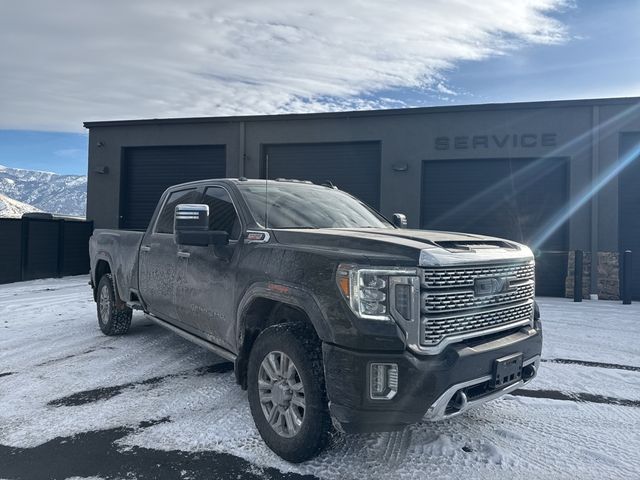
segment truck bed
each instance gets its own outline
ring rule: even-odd
[[[92,281],[96,282],[95,275],[96,265],[101,260],[106,260],[111,267],[111,273],[115,277],[119,298],[125,302],[129,302],[129,292],[133,290],[138,291],[138,261],[140,246],[146,232],[136,231],[105,229],[96,229],[91,238],[89,244],[90,257],[92,261]]]

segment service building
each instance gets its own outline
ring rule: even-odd
[[[640,298],[640,136],[640,98],[602,99],[438,107],[331,113],[85,122],[90,131],[87,216],[97,228],[144,229],[163,190],[170,185],[203,178],[231,177],[304,179],[319,183],[328,181],[355,195],[389,217],[395,212],[406,213],[410,228],[429,228],[484,233],[530,244],[537,252],[538,295],[571,295],[573,259],[571,252],[578,249],[585,251],[585,295],[596,294],[601,298],[618,298],[620,291],[620,252],[628,249],[637,252],[634,270],[634,297]]]

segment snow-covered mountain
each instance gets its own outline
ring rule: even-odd
[[[0,218],[21,218],[24,213],[35,212],[41,211],[31,205],[18,201],[9,197],[5,195],[0,194]]]
[[[84,216],[86,207],[86,195],[87,177],[78,175],[61,175],[53,173],[5,167],[0,165],[0,194],[4,194],[11,199],[28,204],[44,212],[67,215]],[[1,211],[0,216],[4,216]]]

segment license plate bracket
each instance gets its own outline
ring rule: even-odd
[[[492,383],[492,388],[503,388],[522,379],[523,353],[517,353],[497,359],[494,364],[494,373]]]

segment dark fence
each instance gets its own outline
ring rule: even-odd
[[[7,283],[25,280],[83,274],[89,272],[89,263],[88,242],[93,230],[93,222],[63,218],[25,218],[19,219],[0,219],[0,283]]]
[[[93,222],[58,218],[49,219],[41,218],[24,218],[22,219],[0,219],[0,284],[33,279],[55,277],[88,273],[89,268],[88,241],[93,229]],[[536,254],[536,294],[540,296],[565,297],[565,282],[567,275],[568,252],[560,251],[541,251]]]
[[[18,219],[0,219],[0,283],[8,283],[21,280],[22,276],[21,271],[22,267],[21,260],[22,238],[22,221]]]

